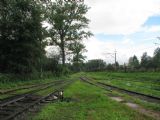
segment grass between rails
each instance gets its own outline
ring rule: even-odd
[[[77,81],[77,82],[73,84],[68,88],[65,91],[65,97],[71,98],[71,102],[65,102],[51,103],[44,107],[40,113],[36,116],[30,119],[33,120],[152,120],[152,119],[141,114],[133,110],[132,110],[126,106],[118,103],[110,99],[106,96],[105,97],[106,91],[103,90],[94,86],[84,83],[80,81]]]
[[[34,93],[37,95],[45,96],[51,93],[60,88],[61,88],[66,85],[69,81],[61,83],[60,84],[54,85],[45,90]]]
[[[3,99],[8,98],[13,96],[18,95],[24,94],[32,91],[43,87],[42,85],[41,87],[37,87],[26,89],[19,90],[9,93],[0,95],[0,100]],[[40,91],[41,92],[36,92],[36,94],[42,95],[40,94],[44,95],[41,93],[44,93],[45,95],[46,91],[51,92],[51,89],[53,92],[54,88],[53,86],[51,87],[48,88],[48,89]],[[52,84],[53,84],[53,83],[52,82]],[[37,83],[37,85],[38,85],[38,84]]]
[[[160,104],[155,103],[151,103],[140,99],[135,97],[130,96],[126,94],[121,93],[114,91],[113,90],[111,94],[114,96],[115,94],[115,96],[119,96],[123,98],[124,100],[129,102],[138,104],[142,106],[147,109],[156,111],[160,111]]]
[[[97,81],[103,82],[109,84],[122,88],[130,90],[135,91],[146,94],[160,97],[160,90],[156,88],[160,88],[160,74],[158,73],[148,73],[150,72],[142,73],[116,73],[98,72],[91,72],[85,74],[89,77],[95,78],[94,79]],[[129,96],[129,95],[117,92],[113,92],[111,93],[115,93],[115,95],[121,96],[126,99],[125,100],[133,102],[138,104],[144,107],[144,108],[153,110],[160,111],[160,104],[156,103],[152,103],[141,100],[135,97]],[[83,74],[84,76],[84,73]]]
[[[69,79],[69,78],[65,76],[60,76],[62,77],[52,77],[48,78],[38,79],[24,80],[19,80],[9,81],[3,82],[5,81],[0,81],[0,90],[4,90],[18,88],[24,86],[28,86],[32,85],[41,84],[54,81],[57,80],[62,80]]]
[[[98,81],[99,81],[112,85],[116,86],[129,90],[135,91],[146,94],[154,96],[160,97],[160,74],[158,73],[148,73],[150,72],[142,73],[116,73],[98,72],[89,72],[91,73],[87,73],[87,76],[91,77]]]
[[[45,79],[29,80],[21,80],[17,81],[19,80],[14,81],[0,82],[0,91],[5,91],[14,89],[21,88],[25,86],[25,87],[29,86],[27,87],[34,85],[38,85],[46,83],[53,82],[59,80],[67,80],[71,78],[69,77],[61,76],[63,77],[53,77]],[[25,89],[15,91],[10,93],[2,94],[0,94],[0,99],[3,99],[14,96],[14,95],[18,95],[26,93],[35,89],[37,89],[37,87],[33,88]]]
[[[20,95],[31,91],[35,89],[36,88],[29,88],[31,89],[26,89],[20,90],[10,93],[0,95],[0,100],[3,99],[17,95]]]

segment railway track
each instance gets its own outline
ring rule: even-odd
[[[35,86],[34,89],[29,91],[22,94],[16,94],[11,96],[5,97],[7,98],[0,99],[0,107],[2,102],[3,103],[5,101],[10,101],[10,99],[13,99],[19,97],[23,97],[25,94],[27,96],[28,95],[35,92],[39,91],[39,90],[47,88],[53,85],[53,84],[57,84],[62,82],[64,81],[56,81],[48,83],[47,83]],[[14,90],[13,93],[15,92]],[[29,88],[28,87],[28,89],[29,89]],[[22,90],[23,90],[23,89],[22,88]]]
[[[48,82],[49,83],[37,84],[39,85],[35,84],[37,85],[25,86],[13,89],[2,91],[0,91],[0,95],[8,94],[11,93],[21,90],[27,89],[34,88],[45,85],[52,83],[54,82]],[[57,81],[53,81],[55,82]]]
[[[109,91],[113,91],[114,90],[119,92],[128,94],[128,95],[136,97],[140,99],[142,99],[149,102],[158,103],[160,104],[160,98],[158,97],[153,96],[144,94],[142,93],[140,93],[133,91],[128,90],[114,86],[110,85],[100,82],[94,82],[89,79],[90,78],[85,77],[81,77],[81,81],[82,79],[83,81],[88,83],[102,88]]]
[[[0,101],[0,107],[2,107],[8,104],[9,103],[15,102],[16,100],[20,100],[28,96],[30,96],[30,95],[42,90],[44,90],[56,85],[62,82],[65,82],[63,81],[57,81],[55,82],[54,82],[47,84],[43,86],[40,86],[36,89],[30,91],[23,94],[17,95],[3,99]]]
[[[73,82],[74,81],[64,81],[62,82],[58,82],[55,84],[51,84],[35,90],[29,93],[18,96],[13,97],[13,98],[8,99],[1,102],[0,103],[0,120],[14,120],[23,113],[27,111],[31,108],[41,103],[55,100],[55,96],[57,96],[59,91],[60,91],[64,90],[67,86]],[[57,88],[52,91],[54,92],[48,93],[50,94],[44,96],[36,95],[34,94],[36,93],[47,89],[52,87],[54,86]],[[23,120],[23,118],[19,118],[21,119]]]
[[[30,86],[26,87],[25,87],[14,89],[11,90],[6,93],[0,94],[1,98],[0,99],[0,103],[7,100],[11,98],[14,98],[16,96],[20,96],[21,94],[25,94],[32,93],[32,91],[36,91],[36,89],[42,88],[48,85],[55,84],[59,82],[64,82],[61,80],[56,80],[58,81],[54,81],[42,84],[35,85],[28,87]],[[21,91],[22,89],[22,91],[26,89],[26,91],[22,93]]]

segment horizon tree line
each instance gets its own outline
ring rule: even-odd
[[[131,71],[160,71],[160,49],[159,47],[154,50],[154,52],[153,57],[152,57],[146,54],[148,53],[146,52],[145,51],[141,57],[140,62],[135,54],[134,56],[133,56],[129,58],[128,63],[123,65],[119,65],[118,61],[116,64],[116,68],[115,69],[115,64],[108,63],[108,65],[104,60],[100,59],[94,59],[90,60],[85,63],[84,62],[83,69],[83,70],[88,71],[107,71],[105,70],[110,71],[126,71],[124,72]]]

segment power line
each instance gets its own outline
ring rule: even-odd
[[[114,58],[115,66],[115,70],[117,68],[116,64],[117,66],[117,51],[116,50],[112,53],[104,53],[102,54],[109,55]]]

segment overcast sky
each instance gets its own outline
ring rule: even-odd
[[[91,20],[90,25],[90,29],[94,34],[94,36],[89,39],[85,41],[86,48],[88,52],[84,54],[86,55],[88,59],[103,59],[108,62],[114,62],[114,58],[110,55],[105,53],[113,53],[116,48],[117,51],[117,58],[118,62],[122,64],[122,63],[127,62],[129,57],[134,55],[134,54],[138,56],[140,59],[140,57],[145,50],[148,54],[152,56],[153,54],[154,49],[157,47],[154,43],[160,42],[160,40],[156,39],[157,36],[160,36],[160,0],[85,0],[85,3],[91,8],[86,16]]]

